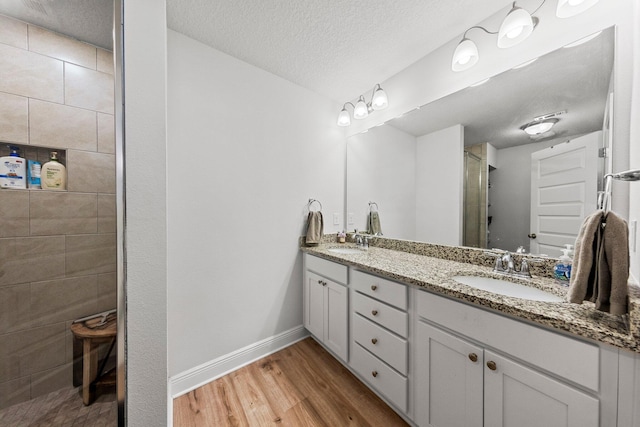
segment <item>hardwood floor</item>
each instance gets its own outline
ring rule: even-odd
[[[354,426],[390,427],[407,425],[401,418],[310,337],[291,346],[220,378],[174,400],[174,426],[179,427],[204,426],[292,426],[299,427],[325,426],[329,427]]]

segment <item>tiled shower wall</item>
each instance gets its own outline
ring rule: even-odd
[[[72,384],[72,338],[69,327],[73,319],[114,308],[116,286],[115,163],[113,72],[112,52],[0,15],[0,140],[3,146],[10,142],[28,147],[26,155],[41,157],[46,150],[29,147],[51,147],[65,150],[68,175],[68,191],[22,190],[0,189],[0,409]]]

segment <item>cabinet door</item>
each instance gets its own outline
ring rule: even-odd
[[[485,350],[485,373],[484,377],[485,427],[597,427],[599,423],[599,403],[597,399],[574,388],[506,358]]]
[[[324,288],[323,283],[327,280],[307,270],[305,277],[304,326],[312,334],[320,340],[324,340]]]
[[[326,284],[325,289],[325,308],[326,308],[324,324],[324,342],[334,353],[345,361],[347,361],[348,331],[348,320],[347,288],[341,285],[325,279]]]
[[[483,349],[421,321],[417,325],[416,360],[416,390],[414,403],[417,423],[421,426],[444,427],[483,427]]]

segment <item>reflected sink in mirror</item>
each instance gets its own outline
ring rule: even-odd
[[[564,302],[563,298],[548,292],[535,288],[520,284],[498,279],[476,276],[454,276],[453,278],[456,282],[482,290],[489,292],[506,296],[535,301],[554,302]]]
[[[342,254],[358,254],[363,252],[363,251],[353,248],[329,248],[328,251],[333,253]]]

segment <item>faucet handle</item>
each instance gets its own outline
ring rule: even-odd
[[[499,272],[503,270],[503,266],[502,259],[503,254],[498,252],[490,251],[484,251],[483,253],[488,256],[495,257],[496,259],[494,267],[494,271]]]
[[[521,261],[521,265],[520,269],[518,273],[522,275],[526,275],[527,277],[531,277],[530,268],[529,269],[529,264],[540,263],[546,261],[542,258],[540,258],[523,256]]]

